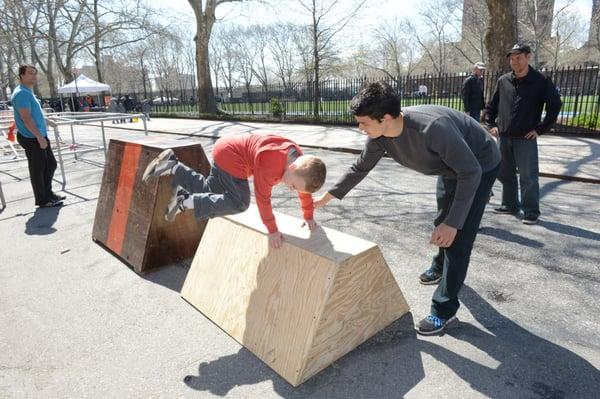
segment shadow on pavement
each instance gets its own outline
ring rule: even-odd
[[[465,285],[460,298],[483,328],[459,321],[448,329],[448,336],[469,344],[469,353],[459,353],[445,348],[437,343],[439,337],[418,338],[414,331],[413,317],[409,313],[345,356],[297,388],[291,386],[243,347],[237,353],[199,364],[198,375],[187,375],[183,381],[189,388],[225,397],[234,387],[257,384],[264,381],[272,381],[275,391],[284,398],[326,397],[331,398],[400,398],[407,394],[425,377],[422,359],[423,352],[441,362],[473,389],[489,398],[513,398],[522,397],[545,398],[594,398],[600,390],[600,371],[586,360],[573,352],[532,333],[505,317],[471,288]],[[440,392],[450,381],[439,380],[433,391]],[[543,316],[538,319],[540,323],[546,322]]]

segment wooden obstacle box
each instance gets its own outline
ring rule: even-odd
[[[305,227],[301,229],[302,220],[275,212],[278,225],[285,238],[282,248],[269,251],[267,231],[260,219],[256,206],[241,214],[212,219],[199,246],[181,292],[181,296],[232,337],[262,360],[292,385],[296,387],[409,311],[408,305],[376,244],[330,229],[320,227],[312,232]]]
[[[207,223],[197,223],[192,212],[186,212],[178,216],[173,223],[168,223],[163,216],[171,196],[171,176],[151,177],[146,184],[141,179],[147,165],[165,149],[172,148],[180,161],[207,177],[210,171],[210,164],[200,144],[190,140],[178,140],[162,137],[142,136],[131,139],[111,139],[109,145],[95,217],[93,229],[93,240],[102,244],[134,269],[137,273],[142,273],[150,269],[177,262],[193,256]]]

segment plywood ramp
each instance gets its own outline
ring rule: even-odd
[[[409,311],[408,306],[377,245],[373,243],[327,228],[319,228],[313,232],[301,227],[302,220],[275,212],[277,223],[285,238],[283,248],[269,251],[267,232],[260,219],[257,208],[253,205],[242,214],[212,219],[209,223],[195,256],[181,292],[182,297],[273,369],[292,385],[297,386]]]

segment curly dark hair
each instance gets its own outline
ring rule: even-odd
[[[366,84],[352,100],[349,107],[349,110],[353,116],[366,116],[376,120],[382,120],[384,115],[388,114],[395,118],[399,116],[401,111],[400,100],[392,87],[388,84],[382,81],[378,81]]]

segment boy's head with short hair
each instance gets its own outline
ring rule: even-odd
[[[289,164],[282,178],[283,183],[289,188],[294,191],[313,193],[319,190],[324,184],[326,176],[326,167],[323,161],[319,158],[309,155],[302,155],[293,162]]]

